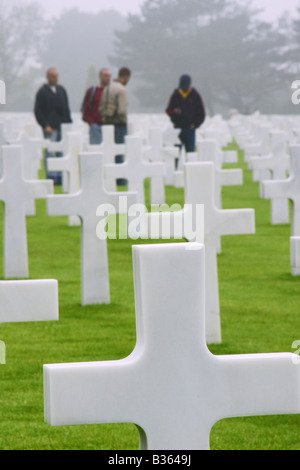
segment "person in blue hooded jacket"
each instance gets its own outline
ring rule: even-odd
[[[181,129],[179,136],[181,142],[187,152],[194,152],[196,144],[196,129],[200,127],[205,120],[206,114],[202,98],[198,91],[193,87],[191,85],[192,81],[190,75],[181,75],[179,83],[179,87],[175,89],[170,98],[166,111],[176,129]]]

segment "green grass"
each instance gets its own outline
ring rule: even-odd
[[[0,324],[0,339],[6,343],[6,365],[0,366],[0,450],[35,450],[68,449],[131,450],[138,449],[138,432],[133,424],[60,427],[54,429],[44,422],[43,393],[43,364],[52,363],[115,360],[125,357],[133,350],[136,340],[131,245],[146,241],[108,240],[111,304],[103,306],[81,306],[80,271],[80,227],[68,227],[66,217],[47,217],[44,200],[36,202],[37,216],[27,218],[30,279],[57,279],[59,283],[60,320],[56,322],[38,323]],[[270,226],[270,201],[259,199],[258,184],[252,182],[251,174],[246,168],[240,151],[238,165],[226,165],[226,168],[243,168],[244,186],[223,188],[223,208],[254,208],[256,213],[256,235],[222,237],[222,252],[218,257],[219,284],[222,331],[222,344],[208,346],[214,354],[235,354],[273,352],[292,352],[292,342],[300,339],[300,278],[291,276],[289,253],[290,225]],[[211,432],[211,449],[300,449],[299,433],[300,415],[226,419],[215,424]],[[166,202],[170,205],[183,202],[184,197],[183,190],[166,187]],[[149,201],[149,188],[146,182],[147,201]]]

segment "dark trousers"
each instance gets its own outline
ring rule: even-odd
[[[182,128],[180,134],[179,133],[179,138],[183,145],[187,153],[195,152],[196,142],[196,134],[195,129],[187,128]]]
[[[47,162],[48,158],[62,157],[64,155],[60,152],[54,152],[56,153],[49,152],[46,148],[44,158],[44,162],[46,177],[47,179],[51,179],[53,180],[55,185],[61,185],[62,183],[62,172],[54,171],[48,171],[48,167]],[[61,133],[60,129],[54,129],[52,135],[46,134],[44,131],[44,138],[53,142],[57,142],[61,140]]]

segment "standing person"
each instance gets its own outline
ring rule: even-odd
[[[82,116],[83,120],[89,124],[89,130],[90,144],[93,145],[102,144],[102,119],[100,113],[100,105],[104,88],[110,84],[111,74],[109,70],[105,68],[100,70],[99,75],[99,85],[95,87],[91,87],[87,90],[83,101],[82,110]]]
[[[119,68],[118,78],[111,83],[104,89],[100,107],[100,112],[104,125],[115,125],[115,142],[122,144],[125,142],[125,137],[127,134],[127,122],[128,96],[126,86],[130,79],[131,75],[130,69],[126,67]],[[115,158],[116,163],[121,163],[125,160],[123,155],[117,155]],[[118,179],[117,182],[118,185],[125,185],[127,180]]]
[[[188,152],[194,152],[196,144],[196,129],[199,128],[205,119],[205,110],[201,96],[196,89],[191,86],[191,77],[188,75],[182,75],[180,78],[179,87],[173,93],[170,99],[166,112],[170,117],[176,129],[181,129],[179,137],[187,153]]]
[[[64,87],[58,84],[59,75],[55,68],[49,68],[46,75],[47,81],[38,91],[35,98],[34,112],[37,122],[41,126],[45,138],[53,141],[57,141],[61,140],[61,123],[70,123],[72,122],[67,93]],[[51,156],[61,156],[61,154],[50,154],[47,149],[45,152],[45,169],[47,179],[53,179],[55,184],[61,184],[62,180],[62,176],[61,172],[49,172],[47,168],[47,159]]]

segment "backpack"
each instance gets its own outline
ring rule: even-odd
[[[82,119],[83,121],[88,123],[89,121],[89,113],[91,110],[93,106],[93,102],[96,91],[96,87],[95,86],[91,86],[87,91],[81,107],[82,117]]]

